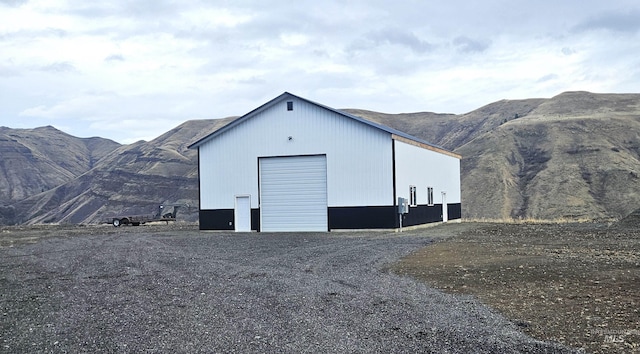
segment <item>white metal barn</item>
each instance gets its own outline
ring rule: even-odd
[[[281,95],[194,143],[189,148],[198,148],[200,201],[199,225],[201,230],[272,231],[327,231],[339,229],[390,229],[399,228],[398,197],[409,199],[409,212],[403,216],[402,227],[461,218],[460,156],[399,131],[285,92]]]

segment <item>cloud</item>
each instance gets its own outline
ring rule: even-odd
[[[425,40],[421,39],[412,32],[397,28],[388,28],[369,32],[358,39],[348,47],[348,51],[375,50],[383,46],[397,46],[407,48],[416,53],[424,53],[430,51],[434,48],[434,45]]]
[[[36,39],[62,38],[68,35],[67,31],[59,28],[46,27],[48,28],[36,29],[32,29],[28,30],[22,29],[6,31],[5,33],[0,33],[0,40],[5,41],[10,41],[21,40],[32,41]]]
[[[37,69],[45,72],[60,73],[76,72],[78,71],[74,65],[72,63],[68,62],[57,62],[42,66]]]
[[[28,0],[0,0],[0,5],[7,5],[5,6],[15,7],[20,6],[28,2]]]
[[[98,1],[70,0],[65,10],[71,14],[91,18],[119,17],[145,19],[168,17],[174,15],[184,8],[183,2],[178,2],[167,0],[149,0],[127,1]]]
[[[490,41],[475,40],[465,36],[461,36],[454,38],[453,43],[456,49],[464,53],[484,52],[490,45]]]
[[[640,29],[640,7],[635,0],[621,0],[614,5],[629,7],[618,11],[609,2],[571,0],[546,4],[498,0],[433,2],[367,0],[307,2],[276,0],[270,2],[207,0],[144,0],[136,1],[34,0],[26,1],[0,0],[0,116],[4,124],[24,126],[25,121],[47,124],[50,119],[81,131],[126,120],[145,126],[162,118],[166,123],[158,132],[192,118],[215,118],[241,114],[287,90],[334,107],[352,107],[390,112],[423,110],[461,113],[502,98],[551,97],[564,90],[596,88],[613,92],[637,90],[640,45],[636,35]],[[106,130],[107,137],[122,141],[136,138],[141,132]]]
[[[4,65],[0,64],[0,77],[6,77],[4,78],[19,76],[21,75],[21,70],[15,67],[15,65]]]
[[[43,105],[39,105],[25,109],[19,115],[25,117],[42,118],[56,120],[74,119],[85,120],[93,118],[105,114],[102,112],[110,112],[102,110],[106,108],[107,103],[113,102],[116,95],[112,94],[95,93],[88,93],[57,102],[51,106]]]
[[[636,33],[640,28],[640,10],[636,9],[630,11],[618,12],[608,12],[591,17],[580,23],[574,27],[574,30],[579,32],[595,30],[606,30],[623,33]]]
[[[125,61],[125,57],[119,54],[113,54],[111,55],[110,55],[103,60],[106,62],[121,61]]]
[[[541,83],[542,83],[555,80],[559,78],[560,77],[556,74],[553,73],[549,74],[539,78],[536,82]]]

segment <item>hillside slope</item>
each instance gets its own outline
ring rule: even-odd
[[[640,207],[640,94],[597,94],[586,92],[566,92],[548,99],[501,100],[460,116],[430,113],[388,114],[352,109],[346,110],[351,113],[411,134],[461,154],[463,216],[467,218],[535,218],[547,219],[566,218],[621,218]]]
[[[100,138],[77,138],[51,127],[51,126],[32,129],[12,129],[0,126],[0,193],[0,204],[20,200],[49,189],[71,180],[92,168],[105,155],[121,145],[111,140]]]
[[[462,166],[463,208],[466,217],[483,218],[539,218],[544,219],[567,218],[621,218],[640,207],[640,101],[640,95],[635,94],[623,95],[594,94],[586,92],[568,92],[544,101],[530,112],[476,137],[454,151],[463,155]]]
[[[104,221],[108,216],[126,213],[133,214],[153,214],[160,203],[181,203],[193,206],[191,210],[181,210],[180,219],[196,221],[198,200],[197,169],[197,151],[186,149],[189,144],[212,131],[228,123],[232,119],[228,119],[188,121],[149,142],[141,141],[133,144],[122,146],[106,156],[92,169],[75,179],[44,193],[24,200],[13,205],[21,218],[18,223],[94,223]]]

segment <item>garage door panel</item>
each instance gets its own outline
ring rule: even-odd
[[[327,197],[326,174],[326,156],[322,155],[304,156],[265,158],[260,158],[260,193],[261,227],[262,231],[327,231]]]

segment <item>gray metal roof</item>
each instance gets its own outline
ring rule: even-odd
[[[345,117],[352,119],[386,132],[392,134],[423,144],[446,151],[448,150],[440,146],[432,144],[428,142],[387,126],[379,124],[351,114],[326,106],[292,94],[288,92],[284,92],[284,93],[244,115],[238,118],[221,128],[191,144],[187,148],[195,148],[223,133],[231,129],[254,116],[257,113],[265,110],[283,101],[294,98],[323,108]]]

